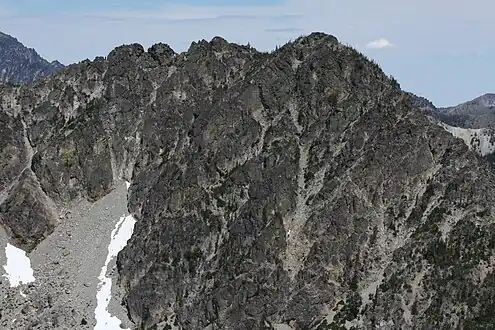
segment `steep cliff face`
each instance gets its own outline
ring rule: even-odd
[[[40,78],[54,74],[64,68],[64,65],[57,61],[49,62],[41,57],[34,49],[28,48],[26,47],[15,38],[7,34],[0,32],[0,82],[9,83],[27,83],[32,82]]]
[[[27,87],[6,87],[1,91],[2,119],[10,128],[1,141],[4,152],[14,156],[4,161],[0,172],[5,194],[0,219],[18,245],[29,249],[43,239],[60,220],[56,213],[78,198],[97,200],[112,190],[119,177],[132,182],[129,192],[129,210],[138,220],[132,238],[117,259],[120,282],[129,314],[139,329],[364,329],[431,328],[493,326],[494,236],[493,214],[495,177],[488,164],[473,153],[465,144],[422,115],[407,95],[374,64],[330,35],[312,33],[267,54],[217,38],[192,44],[187,53],[175,54],[168,46],[159,44],[146,51],[138,44],[116,48],[107,58],[72,66],[54,77]],[[40,210],[34,217],[23,211],[32,206]]]
[[[118,179],[131,180],[134,159],[139,150],[143,114],[152,101],[154,86],[164,74],[158,74],[156,79],[152,79],[153,69],[160,71],[159,60],[165,55],[155,55],[153,51],[147,54],[139,44],[115,49],[106,59],[98,58],[94,62],[86,61],[70,67],[54,77],[37,82],[32,86],[4,86],[0,93],[2,113],[9,128],[2,139],[5,165],[0,173],[1,195],[0,220],[15,239],[18,246],[29,251],[49,234],[58,221],[58,215],[71,205],[72,201],[85,198],[91,201],[97,200],[112,190]],[[37,193],[30,189],[26,190],[23,207],[35,207],[38,203],[47,204],[52,212],[31,217],[22,208],[9,207],[11,198],[18,200],[18,190],[26,184],[25,180],[36,180]],[[23,222],[23,228],[8,225],[15,219],[15,223]]]
[[[243,74],[224,89],[229,73],[223,73],[224,56],[215,52],[213,45],[203,44],[203,57],[189,56],[174,63],[178,68],[157,94],[156,106],[143,139],[143,149],[159,151],[155,159],[143,153],[138,159],[131,189],[130,210],[140,218],[133,238],[119,257],[121,283],[128,293],[126,301],[132,318],[145,328],[166,324],[184,329],[334,328],[340,326],[367,328],[379,325],[395,328],[413,325],[438,327],[465,323],[481,314],[480,301],[471,301],[470,313],[463,314],[470,291],[481,289],[485,282],[471,279],[487,263],[492,252],[491,217],[493,173],[461,143],[419,114],[406,97],[378,68],[353,50],[339,44],[332,37],[316,34],[285,46],[272,54],[246,61],[234,70]],[[453,290],[461,282],[464,287],[447,298],[436,290]],[[468,242],[477,234],[478,245]],[[451,319],[442,318],[445,312],[452,313]]]

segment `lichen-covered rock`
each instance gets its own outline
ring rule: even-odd
[[[18,184],[13,189],[9,196],[0,206],[0,224],[7,229],[14,243],[25,250],[30,251],[45,237],[52,232],[58,220],[57,213],[53,209],[50,201],[41,188],[32,170],[26,169],[20,176]]]

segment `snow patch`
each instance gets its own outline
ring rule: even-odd
[[[5,248],[5,252],[7,260],[6,265],[2,266],[7,274],[2,275],[9,281],[11,287],[16,287],[21,284],[25,284],[30,283],[35,281],[29,257],[26,254],[26,252],[8,243]]]
[[[121,217],[119,221],[116,225],[111,234],[111,241],[108,247],[108,253],[105,264],[102,268],[99,278],[100,282],[98,286],[98,291],[96,296],[97,300],[97,305],[95,312],[96,324],[94,330],[122,330],[120,326],[121,322],[117,317],[111,315],[108,310],[108,307],[111,297],[112,278],[106,276],[108,265],[126,245],[133,232],[136,220],[131,215]]]
[[[473,150],[482,156],[486,156],[495,152],[495,132],[488,128],[474,129],[470,129],[451,126],[447,124],[443,123],[439,123],[439,125],[454,136],[461,139],[465,142],[469,149]]]

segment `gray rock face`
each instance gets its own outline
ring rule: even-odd
[[[6,112],[0,112],[0,126],[3,128],[0,131],[0,189],[3,191],[11,180],[12,176],[20,172],[23,168],[23,164],[27,162],[25,146],[23,139],[23,127],[21,121],[8,115]]]
[[[0,31],[0,82],[9,83],[30,83],[42,77],[51,75],[65,68],[66,67],[57,61],[49,62],[44,59],[33,49],[26,47],[15,38]]]
[[[1,222],[18,246],[22,246],[27,250],[32,250],[41,238],[51,233],[58,220],[55,211],[51,209],[50,202],[39,185],[35,176],[30,169],[26,169],[21,175],[18,183],[10,193],[9,197],[4,203],[0,205]]]
[[[161,43],[146,51],[138,44],[118,47],[107,57],[73,66],[33,87],[5,87],[0,93],[1,111],[12,132],[2,136],[2,150],[13,150],[14,158],[3,160],[0,176],[9,188],[0,210],[4,225],[13,237],[28,237],[17,244],[29,249],[47,236],[61,207],[78,198],[96,200],[110,192],[121,177],[132,182],[128,195],[129,211],[138,219],[132,239],[118,257],[119,282],[129,314],[138,329],[331,329],[493,327],[493,297],[495,176],[488,163],[475,155],[459,140],[425,117],[407,95],[372,62],[334,37],[314,32],[267,54],[217,38],[192,44],[188,52],[177,54]],[[24,199],[41,209],[34,223],[27,223]],[[19,177],[14,185],[7,178]]]
[[[121,282],[128,293],[126,301],[132,318],[144,328],[168,324],[183,329],[256,329],[289,326],[294,329],[331,328],[347,325],[363,328],[389,324],[391,329],[412,326],[441,327],[450,323],[462,324],[478,314],[458,315],[457,319],[439,319],[444,310],[455,314],[464,301],[433,299],[445,276],[443,261],[460,275],[449,280],[452,287],[460,280],[471,290],[478,285],[468,279],[484,257],[477,255],[468,270],[454,269],[460,265],[459,260],[479,252],[465,241],[463,226],[490,236],[482,229],[490,225],[492,203],[483,196],[493,181],[493,173],[462,145],[419,115],[399,89],[374,66],[353,50],[340,45],[331,38],[313,34],[260,59],[249,60],[234,71],[243,72],[242,78],[220,91],[213,86],[225,83],[213,75],[223,77],[223,60],[205,46],[200,63],[188,64],[195,59],[192,55],[175,66],[194,70],[176,72],[157,94],[157,109],[149,113],[152,119],[144,129],[143,149],[162,151],[159,158],[137,158],[129,208],[140,217],[135,233],[127,247],[119,256]],[[436,249],[452,243],[452,255],[436,258]],[[455,254],[460,243],[466,249]],[[473,187],[470,177],[479,179]]]

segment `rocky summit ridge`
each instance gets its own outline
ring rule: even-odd
[[[14,84],[25,83],[29,83],[46,76],[52,75],[66,67],[57,60],[50,62],[41,57],[34,49],[25,47],[24,45],[15,38],[7,34],[0,32],[0,83],[10,83]]]
[[[80,63],[30,86],[2,86],[0,92],[0,162],[0,221],[16,245],[30,251],[63,221],[61,215],[77,199],[98,200],[113,190],[119,180],[129,180],[128,208],[137,220],[133,236],[118,257],[119,284],[125,306],[137,329],[398,329],[493,328],[495,224],[495,177],[492,168],[459,140],[425,117],[397,83],[382,72],[378,65],[330,35],[313,32],[266,54],[249,47],[229,43],[220,37],[191,44],[189,51],[179,54],[163,43],[146,50],[137,44],[118,47],[106,57]]]

